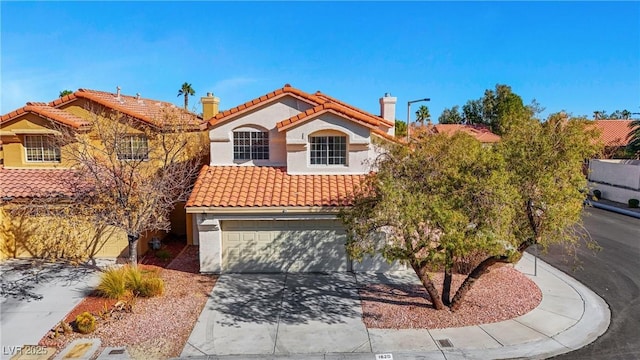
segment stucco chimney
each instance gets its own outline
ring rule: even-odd
[[[116,87],[117,93],[116,92],[117,96],[118,101],[120,98],[121,92],[120,94],[121,89],[120,86],[118,86]]]
[[[385,119],[395,124],[396,116],[395,111],[396,113],[396,107],[397,99],[396,97],[392,97],[390,93],[386,93],[379,101],[380,105],[380,116]],[[395,136],[395,125],[388,130],[388,134]]]
[[[396,97],[392,97],[390,93],[385,93],[384,97],[380,98],[379,102],[380,104],[380,116],[383,118],[392,122],[395,122],[395,114],[397,99]]]
[[[208,120],[214,116],[219,113],[219,105],[220,99],[216,97],[209,91],[206,96],[201,98],[202,107],[203,111],[203,119]]]

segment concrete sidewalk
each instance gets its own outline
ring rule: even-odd
[[[37,345],[41,338],[60,321],[91,291],[97,286],[99,279],[99,272],[91,268],[79,266],[73,266],[60,263],[50,263],[34,266],[30,260],[11,259],[4,262],[0,265],[0,275],[4,296],[0,297],[0,321],[1,325],[0,342],[2,346],[1,359],[8,359],[12,357],[17,349],[24,345]]]
[[[376,355],[386,354],[391,356],[384,359],[495,359],[516,358],[541,359],[568,352],[582,347],[592,342],[606,331],[609,325],[610,313],[608,306],[599,296],[574,279],[540,260],[535,261],[532,255],[526,254],[516,267],[538,285],[543,294],[542,302],[538,307],[523,316],[497,323],[457,328],[428,330],[422,329],[391,330],[387,329],[366,329],[368,341],[361,342],[361,321],[357,324],[357,313],[345,314],[353,328],[353,337],[349,331],[332,332],[331,327],[324,327],[325,321],[298,324],[296,331],[287,335],[288,348],[278,347],[278,338],[283,334],[276,319],[262,321],[270,327],[263,338],[270,346],[256,348],[260,342],[254,340],[256,327],[261,325],[252,320],[252,311],[259,310],[244,302],[240,305],[250,307],[245,322],[235,320],[232,327],[225,329],[220,327],[221,314],[216,311],[216,301],[236,301],[240,299],[220,298],[215,289],[182,353],[180,358],[226,359],[376,359]],[[223,342],[216,342],[216,336],[225,336],[225,331],[236,332],[234,339],[243,339],[240,352],[216,351]],[[322,294],[327,307],[343,296],[333,297],[329,294]],[[274,300],[284,297],[281,289],[267,298]],[[277,308],[266,308],[267,312],[279,313]],[[357,311],[350,305],[350,311]]]

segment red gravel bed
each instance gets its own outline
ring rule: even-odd
[[[132,313],[121,313],[119,319],[106,322],[99,322],[95,332],[87,335],[76,333],[55,339],[50,339],[47,334],[40,340],[40,345],[53,346],[61,349],[73,340],[80,338],[100,338],[102,343],[101,351],[108,346],[125,346],[130,355],[135,359],[166,359],[179,356],[202,310],[215,283],[216,277],[199,274],[198,246],[187,246],[166,268],[161,269],[160,276],[165,280],[165,294],[155,298],[139,298],[134,301]],[[88,296],[68,314],[67,320],[72,320],[76,314],[86,311],[94,313],[103,308],[105,302],[112,303],[114,301],[94,296]],[[141,266],[152,267],[148,265]]]
[[[460,309],[455,312],[434,309],[423,286],[419,285],[386,285],[378,284],[365,286],[359,290],[362,298],[363,320],[368,328],[402,329],[417,328],[435,329],[476,325],[497,322],[514,318],[527,313],[539,305],[542,299],[542,294],[536,284],[511,266],[501,266],[482,276],[468,293]],[[455,274],[452,283],[452,297],[466,276]],[[432,274],[437,288],[442,294],[442,274]]]

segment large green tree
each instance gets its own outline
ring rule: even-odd
[[[541,111],[539,105],[534,99],[529,106],[524,105],[521,97],[513,92],[510,86],[502,84],[497,84],[494,89],[489,89],[485,90],[483,97],[475,100],[469,100],[462,108],[462,114],[459,113],[457,105],[449,109],[445,109],[439,118],[440,123],[475,124],[480,124],[488,126],[495,133],[501,135],[505,133],[512,124],[516,123],[532,116]]]
[[[342,210],[340,216],[347,229],[347,251],[356,259],[379,253],[389,261],[399,260],[411,266],[420,279],[436,309],[458,309],[474,283],[496,263],[513,262],[520,258],[523,251],[533,244],[572,243],[579,239],[574,227],[579,221],[587,184],[582,172],[582,162],[597,151],[593,141],[595,133],[587,130],[586,123],[580,119],[567,119],[557,113],[543,123],[530,119],[519,119],[518,126],[512,126],[498,146],[486,147],[468,135],[460,133],[450,137],[440,134],[426,134],[407,147],[390,144],[387,152],[375,165],[376,172],[369,175],[361,191],[353,197],[353,206]],[[451,298],[450,291],[452,272],[455,262],[471,254],[484,255]],[[439,294],[430,272],[434,268],[444,272],[443,294]]]
[[[439,117],[437,121],[441,124],[460,124],[464,123],[464,117],[460,114],[459,110],[459,106],[456,105],[451,108],[445,108]]]
[[[627,138],[629,142],[627,146],[627,150],[637,158],[640,158],[640,120],[634,120],[629,124],[630,130]]]
[[[184,82],[178,92],[178,97],[180,96],[184,96],[184,109],[188,111],[188,100],[189,96],[193,96],[195,95],[195,91],[190,83]]]
[[[395,120],[395,136],[398,137],[402,138],[406,136],[407,132],[407,125],[405,121],[397,120]]]

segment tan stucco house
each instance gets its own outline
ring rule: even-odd
[[[371,259],[362,263],[351,262],[345,251],[345,229],[336,217],[340,207],[349,205],[349,196],[359,185],[370,170],[369,161],[379,154],[378,141],[394,141],[395,99],[388,94],[380,99],[380,115],[374,115],[319,92],[307,93],[288,85],[223,112],[217,113],[218,99],[211,96],[202,99],[210,140],[210,164],[202,168],[186,207],[190,241],[200,246],[200,270],[209,273],[238,272],[308,272],[378,270],[387,267],[385,263]]]
[[[58,201],[68,201],[72,198],[74,176],[65,151],[65,146],[54,140],[62,131],[87,132],[92,136],[92,120],[97,116],[112,116],[121,120],[127,125],[131,124],[123,138],[123,145],[118,151],[118,159],[125,162],[132,156],[144,156],[158,145],[147,139],[140,127],[150,128],[154,131],[167,131],[167,124],[161,123],[162,115],[168,109],[175,113],[186,126],[180,130],[204,135],[202,128],[202,117],[181,109],[170,103],[144,98],[140,95],[130,96],[121,94],[119,87],[115,93],[86,89],[80,89],[69,95],[47,102],[30,102],[23,107],[0,116],[0,257],[24,257],[37,256],[38,249],[33,248],[29,233],[16,228],[16,219],[11,219],[6,210],[17,204],[39,199],[54,198]],[[115,229],[97,246],[91,246],[87,237],[86,255],[93,257],[126,257],[128,244],[126,233]],[[184,212],[181,205],[172,219],[172,229],[186,233]],[[148,242],[143,238],[139,243],[139,253],[146,251]],[[148,238],[160,234],[147,234]],[[35,219],[25,219],[31,222]]]

